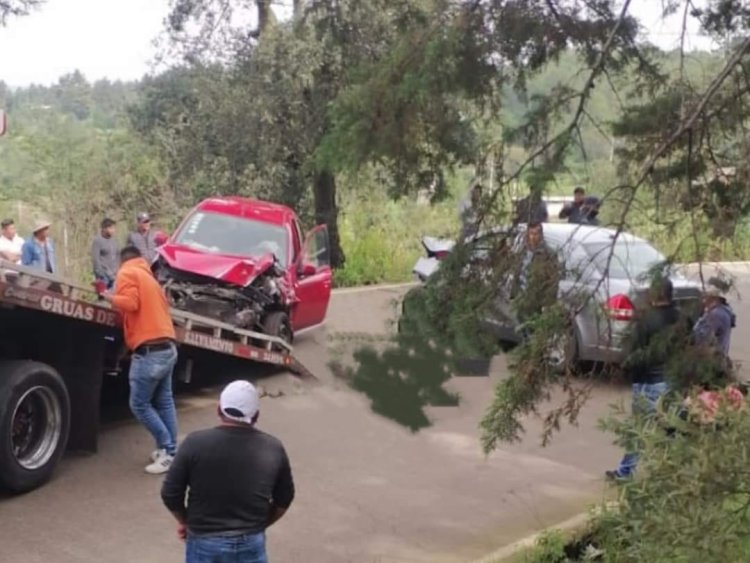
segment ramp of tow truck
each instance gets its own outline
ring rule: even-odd
[[[111,329],[119,327],[121,323],[120,315],[115,311],[92,290],[41,271],[0,260],[0,306],[27,308],[98,325]],[[172,308],[171,313],[175,327],[177,344],[210,351],[256,362],[277,365],[304,379],[315,380],[315,376],[294,356],[292,346],[281,338],[238,328],[217,320]]]

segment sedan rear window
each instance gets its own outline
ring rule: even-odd
[[[596,268],[601,272],[608,271],[608,277],[616,279],[636,279],[647,275],[652,268],[666,261],[665,257],[650,244],[643,242],[630,242],[618,241],[613,243],[583,243],[583,247]]]

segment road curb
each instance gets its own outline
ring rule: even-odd
[[[521,551],[533,547],[541,536],[548,531],[554,530],[564,532],[570,532],[580,528],[589,522],[603,511],[603,508],[610,509],[617,505],[616,501],[605,502],[605,507],[598,506],[591,510],[581,512],[557,524],[547,527],[501,548],[470,563],[501,563],[516,555]]]
[[[404,283],[390,284],[376,284],[363,286],[351,287],[336,288],[332,290],[332,295],[341,295],[380,291],[391,290],[412,287],[419,284],[419,282],[402,282]]]

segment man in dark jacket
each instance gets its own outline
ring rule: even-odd
[[[549,217],[548,209],[543,197],[541,188],[535,187],[531,187],[529,195],[515,202],[515,210],[513,224],[526,223],[543,223],[548,221]]]
[[[148,264],[152,264],[156,258],[157,252],[157,246],[155,238],[156,233],[152,228],[150,215],[145,212],[141,212],[136,216],[137,226],[135,231],[129,233],[126,244],[128,246],[135,246],[140,252],[142,257],[146,260]]]
[[[574,201],[570,203],[565,204],[559,213],[559,219],[568,219],[568,223],[588,225],[598,225],[598,220],[597,218],[601,204],[600,199],[594,196],[586,196],[584,188],[579,186],[574,189]]]
[[[161,493],[162,501],[178,521],[178,538],[187,539],[185,563],[266,563],[265,530],[284,515],[294,499],[295,491],[289,461],[283,446],[278,439],[255,428],[259,414],[258,394],[254,386],[246,381],[238,380],[228,384],[221,393],[218,410],[221,426],[192,433],[182,443],[164,481]]]
[[[674,351],[676,346],[680,344],[678,327],[681,317],[673,299],[673,284],[669,278],[658,276],[653,281],[650,290],[652,306],[636,319],[634,329],[630,338],[629,353],[625,360],[623,367],[632,380],[632,408],[634,414],[647,415],[654,413],[659,399],[668,392],[666,377],[666,365]],[[611,479],[626,478],[632,475],[637,465],[638,452],[627,452],[616,470],[606,472],[607,477]]]
[[[561,273],[560,262],[556,254],[547,245],[544,240],[543,225],[539,222],[531,222],[526,229],[526,240],[525,249],[517,255],[518,262],[511,295],[518,320],[522,324],[528,321],[535,315],[540,313],[544,308],[552,305],[556,302]]]
[[[106,289],[110,289],[113,287],[119,265],[119,246],[115,236],[115,221],[106,217],[101,223],[101,228],[100,233],[96,235],[92,243],[91,251],[92,265],[94,276],[96,281],[102,281],[105,285]]]

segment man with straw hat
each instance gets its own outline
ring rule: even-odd
[[[33,231],[33,236],[26,240],[22,248],[22,254],[21,259],[22,265],[43,270],[51,274],[57,273],[54,248],[52,241],[49,237],[49,229],[52,224],[48,221],[42,220],[37,223]]]
[[[721,355],[723,361],[729,364],[729,351],[731,339],[731,331],[736,325],[736,316],[724,295],[726,288],[722,281],[715,278],[710,278],[703,294],[703,303],[704,307],[703,314],[696,323],[693,330],[695,344],[712,349]]]

